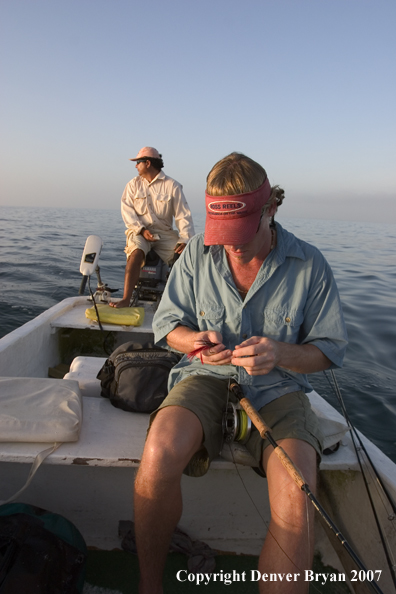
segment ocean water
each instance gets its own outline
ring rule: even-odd
[[[355,425],[392,459],[396,462],[396,270],[395,262],[396,225],[297,219],[285,219],[280,216],[279,220],[283,226],[301,238],[315,245],[322,251],[332,267],[339,288],[349,335],[349,347],[343,369],[336,372],[337,377],[349,415]],[[124,225],[118,210],[103,210],[0,207],[0,338],[66,297],[77,295],[81,280],[79,269],[82,252],[87,235],[100,235],[104,243],[100,260],[102,280],[111,287],[121,289],[116,295],[122,294],[125,259],[123,251],[125,242]],[[324,375],[320,373],[309,376],[313,387],[339,410],[337,401]],[[197,231],[203,230],[204,217],[202,213],[193,215]]]

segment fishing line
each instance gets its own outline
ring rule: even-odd
[[[366,456],[375,475],[378,483],[379,483],[391,506],[394,514],[396,514],[396,505],[370,457],[357,431],[349,417],[345,405],[334,371],[330,370],[333,382],[332,384],[325,370],[324,372],[325,376],[337,398],[341,407],[345,419],[351,431],[351,436],[353,439],[352,432],[358,441],[360,447]],[[354,440],[353,442],[355,450],[359,451],[355,444]]]
[[[287,553],[280,544],[272,532],[269,527],[269,522],[267,522],[261,513],[260,510],[254,501],[244,481],[242,476],[239,471],[237,463],[235,459],[234,454],[231,447],[231,444],[227,443],[236,471],[244,489],[257,513],[266,527],[268,532],[271,536],[282,552],[285,556],[294,566],[298,571],[304,573],[302,572],[306,571],[299,567]],[[312,589],[320,594],[322,594],[322,590],[320,590],[316,587],[314,583],[310,582],[309,588]],[[307,513],[308,515],[308,503],[306,500],[306,505]],[[309,524],[308,526],[308,535],[309,533]],[[309,542],[309,536],[308,538],[308,544]]]
[[[236,471],[241,482],[253,506],[256,510],[263,523],[266,527],[268,532],[271,536],[282,552],[285,556],[294,566],[298,571],[304,573],[302,572],[306,571],[299,567],[287,553],[280,544],[270,529],[269,524],[262,515],[258,507],[254,501],[244,481],[242,476],[239,471],[237,463],[235,459],[231,446],[232,445],[228,443],[226,444],[229,448],[230,452]],[[320,594],[322,594],[322,590],[320,590],[316,587],[314,583],[310,582],[309,588],[312,589]],[[307,516],[309,515],[308,506],[308,501],[306,501],[306,506]],[[308,521],[308,534],[309,536],[309,519]],[[308,544],[310,540],[308,536]],[[228,394],[227,399],[228,401]]]
[[[395,558],[388,539],[382,528],[372,496],[366,472],[367,471],[371,476],[372,484],[375,489],[389,520],[395,519],[389,512],[387,508],[382,494],[385,495],[395,514],[395,506],[393,501],[375,467],[362,441],[348,415],[338,383],[333,370],[330,370],[333,382],[331,383],[326,373],[325,375],[336,395],[349,428],[352,441],[370,504],[388,565],[393,582],[396,588],[396,569]],[[363,451],[369,463],[366,467],[366,471],[365,470],[360,452]],[[359,442],[360,448],[357,447],[355,439]],[[396,529],[393,523],[392,525],[393,530]]]
[[[310,559],[310,546],[311,542],[310,535],[310,524],[309,513],[308,502],[307,498],[305,498],[305,502],[307,521],[307,531],[308,551],[308,562]],[[314,546],[313,544],[313,548],[314,550]]]
[[[348,415],[339,386],[333,371],[332,374],[333,383],[332,385],[326,373],[325,375],[337,397],[351,434],[351,438],[359,465],[364,479],[367,491],[371,501],[371,497],[369,489],[369,485],[362,465],[362,460],[360,452],[362,450],[370,464],[366,464],[367,473],[371,474],[372,483],[375,487],[379,498],[389,519],[393,519],[396,512],[396,508],[392,498],[388,491],[386,486],[383,481],[370,457],[357,431]],[[393,517],[386,507],[386,503],[383,496],[384,495],[393,511]],[[360,448],[356,446],[355,437],[358,440]],[[393,529],[396,529],[395,525],[392,525]]]

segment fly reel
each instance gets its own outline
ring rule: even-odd
[[[248,441],[251,431],[251,421],[247,414],[240,405],[239,403],[235,403],[229,402],[223,417],[223,435],[226,443],[230,443],[237,441],[243,445]]]

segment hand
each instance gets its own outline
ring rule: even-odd
[[[231,364],[243,367],[246,371],[251,376],[268,374],[273,368],[279,364],[281,353],[281,343],[269,338],[255,336],[247,340],[236,346],[232,354]]]
[[[141,234],[147,241],[152,242],[156,241],[156,240],[149,230],[145,229],[141,232]]]
[[[176,254],[181,254],[185,248],[186,247],[186,243],[177,243],[174,250]]]
[[[204,331],[196,334],[193,346],[193,350],[198,349],[206,344],[206,342],[214,343],[216,345],[202,351],[198,356],[204,364],[217,365],[225,365],[231,363],[232,352],[226,348],[222,341],[222,336],[219,332],[213,331]]]

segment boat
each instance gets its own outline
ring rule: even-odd
[[[104,342],[113,349],[129,341],[142,342],[153,340],[152,322],[161,292],[157,282],[149,281],[135,296],[135,305],[144,308],[144,322],[139,326],[99,323],[86,317],[86,310],[93,305],[84,295],[67,298],[0,339],[0,378],[24,378],[27,389],[38,377],[56,387],[64,382],[72,382],[81,395],[83,412],[79,441],[63,443],[45,459],[28,486],[17,499],[63,515],[77,526],[89,546],[105,550],[120,548],[119,525],[133,518],[132,486],[142,456],[149,415],[122,411],[100,396],[100,383],[96,376],[106,359]],[[356,593],[367,592],[376,583],[384,594],[395,591],[396,524],[394,503],[396,499],[396,465],[361,433],[351,428],[345,419],[314,390],[308,395],[325,433],[328,455],[323,456],[320,468],[317,498],[363,564],[360,570],[327,523],[316,514],[315,550],[321,555],[323,562],[345,577],[351,590]],[[216,551],[258,555],[267,530],[269,515],[266,479],[250,469],[251,461],[241,441],[226,439],[221,455],[213,463],[208,473],[199,479],[182,476],[184,508],[179,527],[192,538],[203,541]],[[21,488],[36,457],[49,444],[1,441],[0,450],[0,500],[5,501]],[[99,283],[94,299],[107,299],[109,294],[98,275]],[[97,266],[98,258],[93,258],[86,269],[80,268],[84,277],[89,278]],[[370,498],[374,501],[379,523],[384,531],[380,536],[371,507]],[[369,459],[377,474],[365,472]],[[354,442],[360,452],[364,451],[364,460],[357,455]],[[82,255],[92,254],[91,243]],[[156,274],[154,265],[145,275]],[[162,271],[159,279],[165,283]]]

